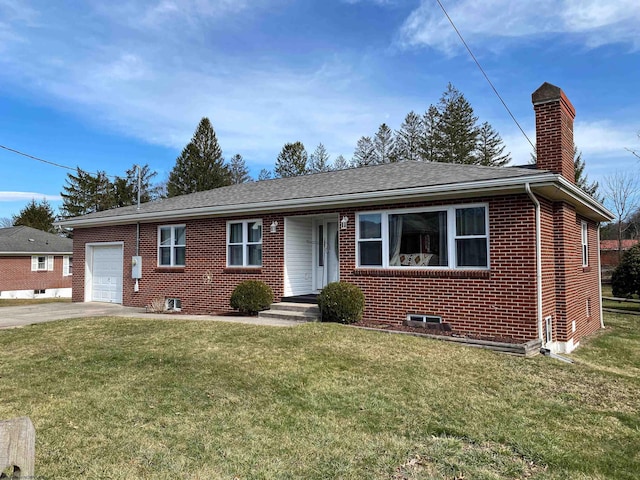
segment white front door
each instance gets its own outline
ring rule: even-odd
[[[338,222],[333,220],[325,220],[314,221],[314,245],[315,249],[314,262],[314,287],[315,291],[319,291],[329,283],[339,281],[339,247]]]
[[[122,303],[123,271],[123,250],[121,246],[110,246],[95,246],[91,247],[91,257],[90,261],[91,273],[91,301],[117,303]]]

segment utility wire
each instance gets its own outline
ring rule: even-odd
[[[535,145],[529,138],[503,99],[493,84],[477,59],[464,39],[443,5],[440,0],[436,0],[445,15],[466,49],[489,84],[521,132],[535,151]]]
[[[0,145],[0,148],[25,157],[47,164],[60,168],[69,170],[76,171],[80,168],[75,168],[53,162],[31,155],[2,145]],[[94,175],[98,175],[98,172],[85,172]],[[107,175],[105,172],[106,177],[116,178],[118,177],[111,175]]]

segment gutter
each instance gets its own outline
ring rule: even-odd
[[[538,329],[538,333],[539,339],[542,343],[542,348],[545,348],[545,339],[543,333],[543,322],[542,299],[542,267],[541,236],[540,203],[532,192],[528,181],[525,185],[525,190],[535,207],[536,247],[535,245],[536,255],[536,277]]]
[[[601,328],[605,328],[603,313],[602,296],[602,280],[601,276],[602,274],[601,265],[600,250],[599,252],[600,244],[600,227],[598,224],[597,233],[598,255],[597,254],[598,260],[598,275],[599,297],[599,302],[600,318]]]

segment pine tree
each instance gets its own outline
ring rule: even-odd
[[[421,159],[425,161],[440,161],[442,154],[439,147],[442,143],[440,130],[440,113],[435,105],[431,105],[422,117],[422,124],[423,128],[421,138],[420,137],[419,150]]]
[[[576,185],[597,201],[601,202],[604,200],[598,192],[599,184],[597,181],[589,182],[587,174],[584,171],[585,167],[585,163],[582,159],[582,152],[579,152],[576,145],[574,143],[574,161],[575,181]]]
[[[169,176],[167,187],[167,193],[169,197],[213,189],[232,184],[229,170],[225,163],[215,132],[208,118],[204,117],[200,122],[191,140],[183,150]]]
[[[440,114],[439,131],[441,136],[438,140],[437,148],[442,154],[440,161],[450,163],[471,164],[475,163],[474,151],[476,147],[476,140],[478,136],[478,130],[476,126],[477,118],[474,114],[473,109],[466,99],[450,82],[439,102],[438,107]]]
[[[240,154],[235,154],[230,160],[229,165],[229,169],[231,181],[231,184],[239,184],[249,182],[251,181],[251,177],[248,174],[248,170],[245,162],[243,158]]]
[[[106,210],[112,207],[114,203],[113,186],[105,172],[99,171],[95,175],[78,168],[76,174],[67,173],[66,183],[63,187],[63,191],[61,195],[63,202],[61,209],[62,217],[68,218]]]
[[[286,143],[277,158],[274,171],[275,176],[282,178],[304,175],[308,173],[307,163],[308,159],[308,155],[303,144],[299,141],[292,143]]]
[[[20,212],[17,216],[13,216],[12,223],[16,226],[26,226],[51,233],[56,233],[53,224],[55,217],[51,205],[44,198],[39,204],[33,198]]]
[[[375,163],[380,164],[385,164],[393,161],[394,141],[393,133],[389,127],[384,123],[380,125],[380,126],[373,140],[374,147]]]
[[[331,166],[329,162],[330,157],[322,143],[320,143],[317,147],[315,151],[310,155],[309,160],[309,172],[312,173],[326,172],[331,170]]]
[[[422,131],[422,118],[414,112],[412,110],[405,118],[400,128],[396,133],[394,155],[393,153],[394,161],[413,161],[421,159],[420,150]]]
[[[509,153],[504,154],[505,147],[499,134],[491,126],[488,122],[484,122],[478,130],[478,137],[475,155],[475,163],[479,165],[490,166],[504,166],[510,162],[511,158]]]
[[[338,156],[333,162],[332,166],[332,170],[342,170],[346,169],[350,167],[349,163],[343,155],[338,155]]]
[[[375,147],[371,137],[363,136],[358,140],[357,144],[352,160],[352,165],[356,167],[360,167],[375,164],[376,162]]]
[[[272,174],[270,170],[262,168],[258,176],[258,181],[268,180],[272,178]]]

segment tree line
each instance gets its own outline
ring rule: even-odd
[[[461,92],[449,83],[436,104],[431,104],[422,115],[412,111],[407,114],[398,130],[393,130],[383,122],[374,135],[362,137],[357,141],[351,160],[339,155],[332,161],[326,148],[321,142],[310,155],[300,141],[286,143],[276,158],[273,170],[261,169],[256,181],[404,161],[426,161],[495,166],[505,166],[511,159],[500,136],[488,122],[480,123],[471,105]],[[91,173],[79,168],[73,173],[68,174],[61,195],[63,201],[59,217],[63,219],[136,204],[138,200],[138,176],[140,176],[140,202],[145,202],[253,181],[242,155],[236,153],[226,162],[211,121],[204,116],[199,123],[191,139],[181,152],[165,182],[153,183],[158,174],[147,165],[134,165],[121,176],[109,176],[103,171]],[[41,229],[51,231],[55,219],[49,203],[32,201],[13,219],[2,219],[3,225],[32,224]],[[598,182],[589,182],[584,172],[584,164],[581,153],[574,146],[574,161],[577,185],[598,200]],[[535,164],[535,152],[531,160]]]

